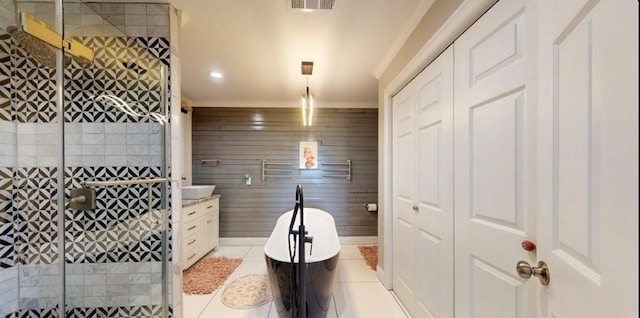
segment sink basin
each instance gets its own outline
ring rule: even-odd
[[[182,186],[182,200],[195,200],[211,196],[215,188],[215,185],[194,185],[190,186]]]

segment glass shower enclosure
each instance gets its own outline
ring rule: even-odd
[[[168,101],[169,36],[141,22],[168,19],[168,5],[156,4],[97,3],[62,1],[26,1],[0,0],[0,317],[171,317],[170,280],[167,276],[170,259],[170,224],[168,150]]]

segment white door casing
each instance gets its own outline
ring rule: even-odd
[[[535,1],[509,1],[499,1],[459,38],[454,42],[455,140],[454,176],[455,184],[455,317],[493,318],[498,317],[535,317],[536,286],[525,281],[516,274],[515,265],[519,260],[536,261],[535,252],[527,252],[520,246],[524,239],[535,241],[536,137],[536,18]]]
[[[451,47],[446,50],[394,98],[393,116],[394,120],[394,216],[394,261],[394,290],[409,312],[415,317],[453,317],[453,51]]]
[[[539,114],[538,211],[538,258],[549,265],[551,281],[548,287],[540,287],[535,278],[530,279],[540,290],[539,317],[638,317],[638,67],[638,2],[630,0],[563,1],[539,0],[541,16],[539,34]]]

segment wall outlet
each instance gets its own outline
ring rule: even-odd
[[[251,177],[249,174],[246,174],[245,177],[245,184],[247,185],[251,185],[252,182]]]

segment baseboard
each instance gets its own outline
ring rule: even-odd
[[[262,238],[220,238],[219,240],[220,246],[256,246],[265,245],[267,241],[267,236]],[[340,243],[342,245],[378,245],[378,236],[355,236],[353,237],[339,237]]]
[[[391,286],[386,284],[385,283],[384,269],[380,267],[379,263],[376,267],[376,271],[377,277],[383,285],[387,290],[391,290]]]
[[[256,246],[265,245],[268,239],[267,237],[262,237],[264,238],[219,238],[220,246]]]
[[[354,236],[350,237],[349,236],[345,237],[339,237],[340,243],[343,245],[377,245],[378,243],[378,237],[376,236]]]
[[[395,292],[396,291],[391,290],[391,294],[406,316],[407,317],[412,317],[408,310],[407,309],[399,298]]]

